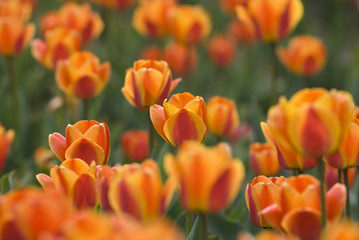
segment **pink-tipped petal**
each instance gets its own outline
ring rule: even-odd
[[[65,153],[67,148],[66,139],[61,134],[57,133],[54,133],[49,135],[49,145],[51,149],[58,158],[62,161],[63,161],[67,158],[65,158]]]

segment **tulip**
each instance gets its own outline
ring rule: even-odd
[[[241,123],[237,128],[233,130],[229,136],[230,141],[233,143],[235,143],[242,140],[250,142],[254,141],[253,140],[253,130],[250,124],[246,123]]]
[[[143,161],[145,158],[149,157],[149,140],[148,133],[147,131],[139,130],[131,130],[133,131],[128,131],[124,134],[122,135],[121,140],[122,145],[125,155],[130,159],[134,161],[139,162]]]
[[[170,99],[163,102],[163,107],[159,105],[155,105],[150,108],[150,117],[153,124],[160,136],[173,146],[178,146],[187,140],[194,140],[199,142],[203,142],[205,138],[207,129],[206,124],[206,116],[207,110],[206,105],[202,97],[195,97],[186,91],[185,93],[173,95]]]
[[[43,147],[38,147],[34,152],[33,156],[34,156],[35,163],[38,168],[46,170],[49,170],[55,165],[54,160],[54,155],[52,151],[47,149]]]
[[[156,104],[161,104],[163,100],[167,98],[170,92],[176,87],[180,80],[181,79],[172,80],[172,74],[170,69],[165,61],[144,60],[140,60],[135,62],[133,68],[129,68],[126,73],[125,79],[124,86],[121,90],[125,97],[132,106],[139,108],[137,109],[145,110],[152,105]]]
[[[210,17],[206,10],[200,6],[179,5],[170,9],[168,16],[168,21],[170,33],[173,38],[178,42],[184,44],[192,45],[197,43],[202,40],[208,36],[211,30],[211,24]]]
[[[10,129],[11,130],[5,130],[5,129],[0,122],[0,172],[2,171],[9,153],[15,134],[14,130]]]
[[[129,214],[135,218],[144,222],[149,222],[154,220],[161,216],[163,216],[172,198],[175,186],[173,180],[168,179],[165,184],[162,184],[161,175],[157,164],[153,159],[148,159],[140,165],[139,164],[123,165],[116,173],[113,179],[109,183],[109,189],[108,196],[110,204],[116,213],[120,215],[124,213]]]
[[[50,171],[50,176],[42,173],[35,176],[45,191],[49,191],[56,190],[71,198],[72,200],[78,208],[91,208],[95,207],[97,203],[96,182],[95,175],[96,171],[96,167],[95,162],[92,162],[90,166],[85,162],[78,158],[66,160],[59,166],[54,166]]]
[[[358,239],[359,233],[359,226],[358,222],[348,221],[343,221],[338,224],[325,230],[320,239],[323,240],[353,240]]]
[[[175,74],[182,75],[186,75],[195,70],[198,64],[198,55],[196,49],[193,47],[182,45],[174,42],[166,46],[163,57],[164,59],[168,64],[171,69]]]
[[[113,210],[110,204],[108,194],[109,189],[109,185],[115,175],[115,173],[121,168],[118,166],[112,167],[112,168],[107,165],[98,165],[96,171],[96,187],[100,204],[102,209],[103,209],[107,212],[113,212]]]
[[[127,9],[132,6],[135,1],[136,0],[92,0],[94,3],[107,8],[112,9],[124,10]]]
[[[98,38],[102,31],[104,26],[103,22],[99,15],[96,12],[92,11],[90,4],[82,4],[82,5],[71,2],[68,2],[61,7],[57,12],[50,12],[44,15],[41,19],[40,25],[41,27],[41,31],[44,35],[48,31],[61,27],[78,31],[80,33],[83,42],[87,42],[94,39]]]
[[[111,73],[111,67],[109,61],[101,64],[98,58],[93,54],[89,52],[76,52],[68,59],[63,61],[59,61],[56,68],[56,82],[60,89],[68,95],[83,99],[87,99],[92,98],[100,94],[103,89],[106,85],[110,77]]]
[[[197,142],[191,141],[187,141],[181,145],[176,156],[170,154],[166,154],[164,159],[165,163],[165,169],[169,175],[173,177],[179,185],[180,191],[180,201],[182,205],[187,211],[194,212],[198,212],[203,214],[210,213],[217,213],[230,205],[237,195],[244,177],[244,166],[240,160],[232,158],[229,146],[223,142],[213,147],[207,147]]]
[[[221,7],[226,13],[231,14],[235,14],[235,9],[237,5],[239,5],[246,6],[248,1],[249,0],[220,0],[220,5]]]
[[[210,132],[215,135],[221,137],[229,137],[232,133],[234,131],[239,127],[240,122],[236,107],[235,101],[219,96],[213,96],[209,101],[207,105],[207,126]]]
[[[51,31],[47,31],[45,34],[45,41],[38,39],[33,40],[32,45],[32,54],[35,59],[41,63],[46,67],[51,70],[55,68],[58,61],[67,59],[75,52],[80,50],[82,44],[80,35],[77,31],[63,28],[57,28]]]
[[[207,46],[207,51],[210,58],[214,64],[220,67],[224,67],[230,65],[233,60],[235,56],[236,48],[234,41],[229,37],[224,35],[218,34],[211,38]]]
[[[249,235],[249,236],[245,233],[243,233],[237,236],[237,240],[299,240],[301,239],[297,237],[292,235],[284,235],[273,231],[265,230],[267,231],[263,231],[256,235],[256,237],[254,238]]]
[[[247,7],[239,5],[236,8],[237,16],[239,20],[248,24],[257,30],[256,31],[257,37],[263,41],[268,42],[275,42],[284,38],[293,30],[301,19],[303,15],[303,5],[301,0],[248,0]]]
[[[253,171],[256,175],[260,175],[271,176],[277,175],[280,171],[281,169],[278,161],[276,149],[270,144],[268,143],[254,143],[250,145],[250,164]]]
[[[3,19],[7,19],[9,18],[13,20],[18,20],[21,22],[25,22],[29,20],[31,16],[32,10],[32,6],[30,3],[22,2],[18,0],[12,0],[10,1],[0,1],[0,18]]]
[[[138,32],[142,35],[154,38],[159,38],[163,37],[167,34],[169,29],[168,24],[167,17],[169,9],[175,5],[176,1],[174,0],[145,0],[140,2],[140,5],[136,8],[133,16],[132,23],[137,32]]]
[[[329,189],[337,183],[339,179],[338,176],[338,171],[342,171],[342,170],[334,168],[327,164],[325,166],[325,179],[327,188]],[[353,187],[353,186],[355,183],[355,181],[357,173],[357,169],[355,168],[348,168],[348,181],[349,187]],[[344,177],[342,173],[341,178],[339,183],[343,183],[344,181]]]
[[[261,210],[275,203],[279,200],[280,187],[282,183],[286,180],[284,177],[274,177],[268,178],[262,175],[254,178],[251,184],[247,184],[245,194],[246,204],[248,209],[250,213],[251,220],[254,225],[258,227],[272,227],[269,222],[265,221],[262,215],[259,214]]]
[[[287,69],[296,74],[302,76],[309,77],[314,75],[321,71],[324,66],[326,62],[327,57],[326,50],[324,43],[319,39],[308,35],[300,35],[302,36],[297,36],[291,39],[287,49],[281,47],[277,48],[277,55],[282,63]]]
[[[49,135],[49,144],[51,149],[58,158],[62,161],[69,159],[79,158],[86,162],[86,163],[90,165],[92,161],[95,161],[96,165],[105,165],[109,159],[110,151],[110,138],[108,126],[104,123],[100,123],[96,121],[92,120],[90,121],[86,120],[82,120],[72,125],[69,124],[66,129],[66,138],[58,133],[54,133]]]
[[[158,61],[163,59],[162,55],[163,55],[161,50],[158,46],[152,45],[154,46],[149,46],[142,49],[139,56],[140,59],[156,60]]]
[[[229,26],[229,30],[230,34],[234,36],[240,43],[244,44],[248,44],[248,45],[256,41],[257,39],[255,29],[253,26],[245,22],[241,22],[237,20],[234,20]]]

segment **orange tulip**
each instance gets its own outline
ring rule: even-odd
[[[195,97],[186,91],[185,93],[173,95],[170,99],[163,102],[163,107],[159,105],[155,105],[150,108],[150,117],[153,124],[160,136],[173,146],[178,146],[187,140],[194,140],[199,142],[203,142],[205,138],[207,129],[206,124],[206,116],[207,110],[206,105],[202,97]]]
[[[126,73],[124,86],[121,90],[128,102],[139,109],[144,110],[152,105],[156,104],[161,104],[163,100],[167,98],[170,92],[176,87],[180,80],[181,79],[172,80],[172,74],[170,69],[165,61],[143,60],[139,60],[134,63],[133,68],[129,68]]]
[[[140,162],[146,158],[149,157],[149,144],[148,131],[138,130],[131,130],[126,132],[126,133],[122,135],[121,140],[122,145],[125,155],[130,159],[137,162]]]
[[[214,147],[209,148],[197,142],[191,141],[187,141],[180,146],[176,157],[171,154],[165,155],[165,168],[169,175],[176,179],[180,189],[180,200],[182,205],[187,211],[205,213],[215,213],[220,211],[230,205],[237,195],[245,175],[243,163],[238,159],[233,159],[228,145],[224,143],[219,144]]]
[[[325,167],[325,179],[327,188],[329,189],[333,186],[338,182],[338,171],[339,169],[329,166],[331,165],[326,164]],[[357,169],[355,168],[348,168],[348,181],[349,187],[352,187],[354,185],[357,173]],[[340,183],[344,183],[344,175],[342,174]]]
[[[132,21],[134,28],[142,35],[154,38],[159,38],[163,37],[167,34],[169,29],[167,20],[168,10],[175,5],[176,1],[174,0],[142,0],[140,4],[135,10]]]
[[[35,176],[45,191],[51,191],[55,189],[60,192],[67,196],[69,196],[78,208],[91,208],[95,207],[97,203],[96,182],[95,176],[96,172],[96,165],[94,161],[90,166],[85,162],[80,159],[76,158],[71,160],[66,160],[59,166],[53,167],[50,171],[50,176],[42,173]]]
[[[0,122],[0,172],[1,172],[6,162],[7,157],[9,153],[15,134],[14,130],[11,129],[6,131]]]
[[[342,221],[342,222],[325,230],[320,239],[323,240],[354,240],[358,239],[359,233],[359,224],[358,222],[350,221]]]
[[[234,36],[240,43],[246,44],[250,44],[256,41],[257,39],[255,28],[251,25],[247,23],[238,21],[239,20],[234,20],[229,26],[229,30],[230,34]]]
[[[236,105],[234,101],[224,97],[218,96],[213,96],[209,101],[207,105],[207,127],[211,133],[217,136],[229,137],[232,133],[234,131],[239,127],[240,122],[236,107]]]
[[[246,236],[245,234],[247,233],[243,233],[240,235],[238,235],[237,240],[299,240],[301,239],[297,237],[292,235],[285,235],[278,233],[274,231],[267,230],[261,232],[254,238],[250,236]]]
[[[134,4],[135,0],[93,0],[91,1],[98,5],[111,9],[115,9],[113,8],[120,10],[128,9],[130,7]]]
[[[231,14],[235,14],[235,9],[237,5],[238,5],[246,6],[249,0],[220,0],[220,5],[225,12]]]
[[[293,30],[301,19],[303,15],[303,5],[301,0],[249,0],[246,7],[239,5],[236,7],[236,11],[238,19],[250,25],[256,29],[257,37],[263,41],[268,42],[275,42],[284,38]]]
[[[283,96],[277,105],[271,107],[268,114],[267,123],[261,123],[262,129],[268,141],[274,145],[277,150],[278,158],[281,166],[287,169],[307,169],[316,165],[316,160],[320,159],[326,154],[330,155],[337,151],[341,143],[348,132],[352,118],[354,117],[354,105],[353,100],[350,94],[346,92],[334,90],[328,91],[321,88],[315,88],[313,89],[304,89],[298,92],[288,101]]]
[[[109,158],[110,152],[110,139],[109,130],[106,124],[95,121],[82,120],[72,125],[69,124],[66,129],[66,138],[58,133],[54,133],[49,135],[49,144],[51,149],[55,154],[61,161],[65,161],[66,159],[70,159],[79,158],[83,160],[88,164],[91,164],[92,161],[95,161],[96,165],[102,165],[106,164]]]
[[[277,55],[282,63],[287,69],[296,74],[304,76],[311,76],[316,74],[321,71],[324,66],[326,62],[327,57],[326,50],[324,43],[319,39],[308,35],[300,35],[302,36],[297,36],[290,40],[289,44],[287,49],[281,47],[277,48]]]
[[[118,169],[114,177],[109,183],[109,191],[108,196],[110,204],[116,213],[121,214],[126,213],[141,221],[147,222],[152,221],[164,214],[172,198],[175,186],[173,179],[168,179],[165,184],[162,184],[161,175],[157,164],[153,159],[148,159],[140,165],[138,164],[125,165]]]
[[[0,17],[1,19],[8,18],[19,20],[22,22],[25,22],[29,20],[31,16],[32,10],[32,5],[28,3],[17,0],[9,0],[5,1],[0,1]]]
[[[51,31],[47,31],[45,34],[45,41],[38,39],[33,40],[32,45],[32,54],[35,59],[41,63],[46,67],[51,70],[55,68],[58,61],[67,59],[75,52],[80,50],[82,44],[80,35],[77,31],[63,28],[57,28]]]
[[[170,33],[174,38],[177,42],[190,45],[197,43],[208,36],[211,30],[211,22],[210,17],[206,10],[200,6],[180,5],[174,7],[169,11],[168,16],[169,29]]]
[[[213,37],[210,40],[207,46],[207,51],[210,58],[214,64],[220,67],[224,67],[227,66],[232,63],[233,60],[235,56],[236,51],[236,47],[234,42],[230,37],[220,34],[218,34]]]
[[[139,56],[140,59],[156,60],[158,61],[163,59],[162,55],[163,55],[161,50],[158,46],[154,45],[153,46],[149,46],[142,49]]]
[[[266,222],[267,222],[272,226],[286,233],[295,235],[303,239],[318,239],[321,231],[321,210],[319,185],[319,181],[310,175],[303,174],[297,177],[289,177],[280,187],[280,191],[278,201],[261,210],[260,213]],[[330,223],[336,223],[340,218],[345,205],[346,195],[346,189],[344,185],[340,184],[336,184],[327,192],[325,197],[326,205],[327,218]]]
[[[61,7],[57,12],[50,12],[44,15],[41,19],[40,25],[41,27],[41,31],[44,35],[48,31],[61,27],[78,31],[80,33],[83,42],[87,42],[94,39],[98,38],[102,31],[104,26],[103,22],[99,15],[96,12],[92,11],[90,4],[82,4],[82,5],[71,2],[68,2]]]
[[[167,62],[174,73],[183,76],[181,75],[186,75],[195,70],[198,64],[198,55],[196,49],[196,48],[188,46],[182,45],[174,42],[168,45],[167,45],[164,51],[164,60]]]
[[[280,187],[282,183],[286,180],[284,177],[274,177],[268,178],[262,175],[254,178],[251,184],[247,184],[245,195],[246,203],[248,209],[250,214],[251,220],[254,225],[258,227],[272,227],[269,222],[264,219],[262,215],[259,214],[261,210],[275,203],[279,200]]]
[[[98,165],[96,171],[96,185],[99,201],[102,209],[103,209],[107,212],[113,212],[113,210],[110,204],[108,195],[110,180],[111,182],[114,177],[116,172],[121,168],[120,166],[110,167],[107,165]]]
[[[250,145],[250,164],[253,171],[256,175],[260,175],[271,176],[277,175],[280,171],[281,169],[278,161],[277,154],[275,149],[271,144],[267,143],[254,143]]]
[[[87,99],[92,98],[100,94],[103,89],[106,85],[109,80],[111,73],[111,67],[109,61],[101,64],[98,58],[93,54],[89,52],[76,52],[68,59],[63,61],[59,61],[56,68],[56,82],[60,89],[68,95],[83,99]]]

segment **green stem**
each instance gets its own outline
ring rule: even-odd
[[[152,157],[153,157],[152,154],[153,156],[155,146],[155,142],[154,127],[151,120],[150,115],[150,111],[148,108],[148,127],[149,143],[149,156]]]
[[[298,169],[292,169],[292,172],[293,176],[298,176]]]
[[[349,192],[349,188],[348,173],[348,168],[344,168],[346,169],[343,169],[344,181],[344,183],[346,187],[347,198],[346,199],[346,216],[350,221],[351,217],[350,200]]]
[[[83,120],[89,120],[89,99],[83,99]]]
[[[15,75],[15,68],[14,57],[10,57],[12,56],[6,58],[7,62],[9,80],[11,91],[12,96],[13,112],[14,123],[16,127],[14,128],[17,130],[19,130],[20,121],[19,110],[18,90],[18,87]]]
[[[276,55],[276,42],[271,42],[270,44],[272,55],[272,77],[271,81],[272,95],[272,100],[274,104],[277,100],[278,94],[278,66],[279,68],[278,63]]]
[[[193,225],[193,218],[192,213],[188,212],[186,214],[186,236],[188,237],[192,229]]]
[[[324,229],[326,224],[326,209],[325,198],[326,194],[325,187],[325,177],[324,170],[325,172],[324,160],[320,159],[319,161],[318,168],[318,173],[320,180],[320,189],[321,207],[321,219],[322,229]]]
[[[310,86],[310,84],[311,80],[309,76],[305,76],[303,77],[304,79],[304,86],[305,88],[309,88]]]
[[[340,183],[342,183],[342,169],[338,169],[338,178],[337,182]]]
[[[208,240],[208,234],[207,219],[206,214],[202,213],[200,213],[198,217],[200,218],[201,234],[201,240]]]

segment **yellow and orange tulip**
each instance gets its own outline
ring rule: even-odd
[[[326,63],[327,57],[326,49],[324,43],[319,39],[312,36],[306,35],[300,35],[302,36],[297,36],[291,39],[287,49],[280,47],[277,48],[277,55],[284,66],[290,71],[298,75],[309,77],[314,75],[321,71]]]
[[[206,132],[207,128],[206,123],[207,107],[202,97],[194,97],[191,93],[186,92],[181,94],[175,94],[168,100],[163,101],[163,107],[159,105],[155,105],[150,108],[150,117],[153,124],[160,136],[173,146],[180,146],[184,141],[191,140],[203,142],[206,136]]]
[[[326,229],[322,235],[320,239],[323,240],[354,240],[358,239],[359,233],[359,224],[358,222],[350,221],[346,220],[341,222],[334,226]]]
[[[22,22],[26,22],[30,19],[33,8],[31,4],[29,3],[23,2],[19,0],[11,0],[9,1],[0,1],[0,19],[11,19],[18,20]]]
[[[149,142],[148,131],[140,130],[130,130],[123,134],[121,138],[121,142],[125,155],[125,156],[134,161],[139,162],[143,161],[144,159],[149,157]]]
[[[12,143],[14,139],[15,134],[14,130],[11,129],[7,130],[3,127],[1,123],[0,124],[0,174],[6,162]]]
[[[60,134],[55,132],[55,133],[49,135],[49,144],[51,149],[60,160],[63,161],[70,159],[79,158],[83,160],[89,165],[95,160],[96,165],[102,165],[106,164],[109,158],[110,152],[110,138],[108,126],[104,123],[100,123],[96,121],[92,120],[90,121],[86,120],[82,120],[72,125],[69,124],[66,129],[66,138]]]
[[[176,87],[180,80],[181,79],[172,80],[172,74],[170,69],[165,61],[143,60],[139,60],[135,62],[133,67],[128,69],[126,73],[125,79],[124,86],[121,90],[123,94],[129,103],[138,109],[145,110],[149,107],[155,104],[162,104],[163,100],[167,98],[172,90]]]
[[[250,159],[250,164],[253,171],[256,175],[274,176],[278,174],[280,172],[281,168],[278,161],[276,149],[270,144],[268,143],[252,143],[250,146],[250,153],[249,151]]]
[[[286,37],[289,33],[293,31],[303,16],[303,5],[301,0],[249,0],[246,6],[237,5],[236,10],[237,16],[239,20],[252,26],[255,30],[258,38],[265,42],[276,42]]]
[[[90,52],[75,52],[69,59],[61,61],[57,64],[56,70],[55,74],[56,82],[60,89],[68,95],[74,97],[83,99],[87,99],[92,98],[96,96],[101,93],[103,89],[106,85],[109,80],[111,73],[111,67],[109,62],[102,63],[101,65],[99,59],[95,55]]]
[[[236,50],[236,46],[233,40],[228,36],[223,35],[221,34],[217,34],[209,40],[209,42],[207,46],[207,51],[210,58],[214,64],[220,67],[224,67],[230,65],[232,62],[235,56]]]
[[[165,155],[165,168],[169,175],[175,179],[180,189],[180,200],[182,205],[187,211],[205,213],[215,213],[224,209],[230,205],[237,195],[245,175],[243,163],[238,159],[232,158],[230,149],[228,145],[224,143],[219,144],[214,147],[209,148],[197,142],[191,141],[187,141],[181,145],[176,156],[169,154]]]

